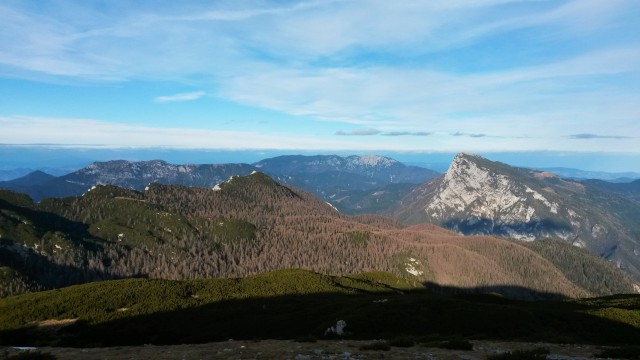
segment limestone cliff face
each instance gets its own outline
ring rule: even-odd
[[[434,218],[440,218],[447,214],[469,212],[473,216],[481,218],[493,218],[498,217],[505,222],[529,222],[535,217],[535,209],[528,204],[537,200],[557,213],[557,204],[552,204],[543,196],[526,186],[513,180],[508,176],[497,172],[489,168],[482,168],[468,156],[460,155],[454,160],[445,176],[438,192],[431,203],[426,208],[427,213]]]
[[[601,191],[578,182],[564,180],[551,173],[513,167],[477,156],[463,153],[457,155],[444,175],[418,187],[402,201],[395,214],[399,220],[409,223],[432,223],[466,234],[490,234],[528,241],[544,238],[559,239],[587,249],[617,263],[621,267],[626,267],[633,274],[640,275],[640,256],[636,255],[640,247],[640,240],[634,233],[633,214],[640,215],[640,206],[611,193]]]
[[[551,216],[558,215],[560,205],[513,176],[485,164],[486,160],[476,156],[465,154],[459,154],[452,163],[435,193],[424,209],[426,216],[436,221],[447,222],[450,218],[464,220],[460,225],[464,227],[480,226],[477,232],[488,233],[504,232],[511,237],[526,240],[533,240],[539,236],[551,236],[569,239],[576,233],[570,226],[553,229],[544,229],[539,226],[539,222]],[[461,227],[451,223],[453,228]],[[538,229],[526,229],[532,227],[538,226]]]

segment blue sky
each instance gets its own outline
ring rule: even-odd
[[[269,149],[312,151],[480,152],[487,153],[544,151],[625,154],[640,158],[640,4],[638,0],[510,1],[501,0],[399,1],[371,0],[317,1],[66,1],[4,0],[0,4],[0,144],[51,144],[82,148]]]

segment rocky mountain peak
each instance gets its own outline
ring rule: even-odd
[[[457,212],[466,212],[475,217],[493,219],[497,217],[505,222],[516,223],[529,223],[540,219],[541,212],[545,214],[557,214],[559,205],[528,185],[528,173],[512,168],[500,163],[490,161],[482,157],[469,154],[462,153],[457,155],[446,174],[433,202],[427,208],[427,212],[434,209],[433,217],[443,216],[443,208]]]
[[[483,219],[493,219],[497,217],[504,221],[513,223],[528,222],[533,221],[535,214],[535,209],[530,204],[529,198],[534,197],[546,200],[543,196],[504,173],[495,167],[491,166],[493,163],[481,157],[462,153],[456,156],[438,188],[432,201],[427,206],[425,210],[429,216],[435,219],[443,219],[455,214],[470,216],[476,221]]]
[[[472,188],[476,189],[482,186],[483,181],[491,177],[492,170],[481,166],[477,160],[481,159],[487,161],[484,158],[466,153],[459,153],[455,157],[445,175],[445,182],[453,182],[461,180],[467,182],[467,185],[472,185]]]
[[[392,166],[400,163],[393,159],[387,157],[376,155],[365,155],[363,156],[352,156],[347,158],[348,162],[354,165],[368,167],[379,167],[383,168]]]
[[[624,268],[631,274],[640,278],[640,259],[635,250],[625,250],[639,248],[638,239],[621,229],[634,229],[634,222],[627,214],[640,210],[636,204],[609,193],[605,193],[583,184],[561,179],[551,174],[511,166],[466,153],[460,153],[454,159],[445,175],[425,183],[405,197],[400,208],[395,212],[401,221],[412,223],[429,222],[466,234],[491,234],[529,241],[547,238],[563,240],[579,247],[584,247],[612,261]]]

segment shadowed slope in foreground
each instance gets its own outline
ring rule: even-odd
[[[358,339],[389,338],[401,335],[441,337],[446,336],[560,342],[607,343],[634,343],[640,336],[640,296],[629,295],[590,299],[557,301],[516,301],[490,295],[461,294],[453,296],[441,296],[413,287],[406,281],[386,273],[372,273],[342,277],[332,277],[301,270],[285,270],[239,279],[216,279],[177,281],[133,279],[93,283],[56,290],[13,297],[0,301],[0,339],[3,344],[21,345],[108,346],[120,345],[197,343],[233,339],[245,339],[322,337],[325,330],[339,319],[347,322],[347,337]]]

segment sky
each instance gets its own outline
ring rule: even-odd
[[[393,1],[379,0],[266,1],[181,1],[143,0],[75,1],[3,0],[0,4],[0,145],[74,149],[133,149],[280,150],[284,152],[320,152],[475,153],[583,154],[582,160],[625,157],[626,170],[640,171],[640,0],[514,0]],[[591,168],[622,170],[605,159]]]

